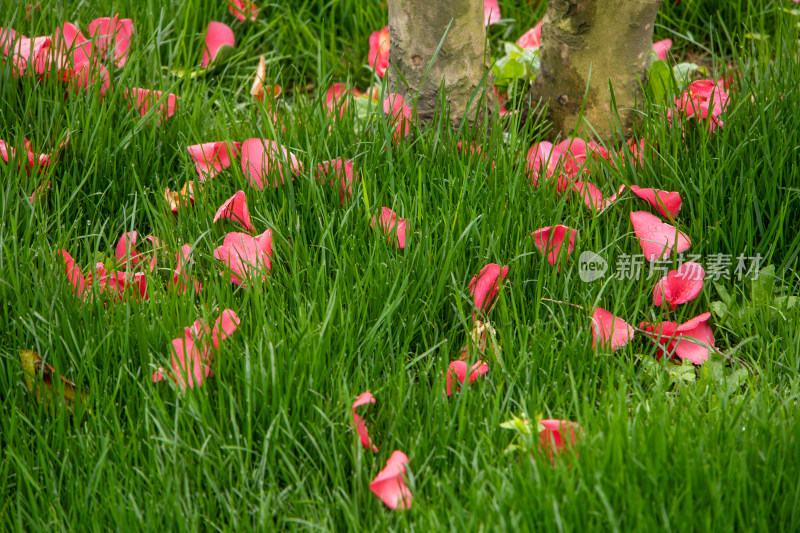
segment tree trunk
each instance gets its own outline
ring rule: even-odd
[[[534,105],[537,101],[549,102],[547,118],[552,122],[551,137],[566,136],[575,130],[578,136],[612,142],[622,136],[629,137],[638,119],[637,108],[643,101],[642,89],[646,83],[651,57],[654,22],[661,0],[550,0],[543,22],[540,53],[541,69],[531,91]],[[612,113],[612,94],[609,83],[613,90],[613,97],[619,119]],[[584,123],[578,124],[581,111]]]
[[[481,95],[480,91],[467,110],[468,103],[480,85],[486,71],[486,54],[483,0],[389,0],[390,56],[388,69],[389,91],[399,93],[408,103],[419,92],[416,109],[418,118],[425,123],[435,115],[439,98],[439,88],[442,83],[447,93],[451,123],[458,124],[466,115],[469,121],[474,120]],[[447,34],[439,54],[434,58],[434,54],[447,30]],[[428,77],[424,77],[432,60],[433,64]]]

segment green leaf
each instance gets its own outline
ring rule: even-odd
[[[659,60],[652,63],[649,73],[647,88],[650,92],[654,101],[659,102],[663,102],[671,93],[672,74],[668,62]]]
[[[728,312],[726,304],[720,301],[714,301],[709,304],[711,310],[720,320],[724,319]]]
[[[679,92],[685,90],[688,86],[693,73],[697,71],[705,75],[707,73],[707,69],[696,64],[684,62],[676,65],[672,69],[672,74],[678,86]]]
[[[683,382],[694,383],[696,380],[696,368],[694,365],[690,364],[677,365],[672,363],[665,363],[665,369],[675,383]]]
[[[728,308],[732,307],[734,303],[733,299],[725,288],[720,284],[716,282],[713,282],[714,287],[720,296],[722,300]]]
[[[751,297],[754,303],[763,304],[767,304],[771,303],[775,288],[776,278],[774,265],[768,265],[758,271],[757,275],[753,279],[751,283]]]

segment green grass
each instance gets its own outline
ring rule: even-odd
[[[113,72],[113,87],[103,100],[93,93],[70,95],[57,83],[12,78],[7,66],[0,67],[0,138],[18,147],[26,136],[37,150],[50,151],[69,134],[70,143],[46,177],[0,164],[0,450],[0,523],[7,530],[372,530],[398,529],[606,531],[800,530],[800,424],[797,419],[800,390],[800,309],[769,320],[769,301],[756,301],[756,319],[712,324],[719,348],[749,368],[743,387],[710,378],[676,385],[668,379],[663,361],[654,371],[643,363],[655,350],[641,335],[614,354],[594,351],[587,312],[540,298],[606,308],[629,321],[685,320],[706,311],[719,296],[710,282],[698,299],[667,315],[650,302],[654,280],[581,282],[576,259],[583,250],[599,251],[613,266],[622,254],[640,253],[628,213],[650,208],[629,195],[599,216],[549,187],[531,188],[524,169],[531,128],[496,128],[480,142],[497,164],[456,151],[457,134],[439,125],[387,150],[392,133],[383,126],[357,136],[352,115],[332,123],[317,98],[330,82],[349,79],[364,90],[371,80],[365,65],[369,33],[386,24],[385,8],[376,2],[274,2],[252,23],[235,23],[222,2],[150,0],[98,3],[66,1],[26,23],[24,10],[1,0],[0,24],[33,36],[48,34],[65,19],[86,27],[93,18],[117,12],[135,20],[136,34],[128,67]],[[670,127],[660,104],[648,102],[641,133],[651,144],[644,168],[595,166],[590,179],[609,195],[622,183],[679,191],[685,201],[676,225],[692,238],[692,254],[760,255],[776,267],[785,293],[800,293],[796,270],[800,248],[800,117],[797,21],[771,1],[688,1],[663,4],[657,23],[656,38],[673,37],[677,53],[714,51],[707,64],[718,75],[731,64],[743,75],[721,128],[711,136]],[[305,171],[278,189],[251,190],[237,165],[215,178],[177,218],[168,213],[160,191],[196,177],[185,147],[200,141],[275,138],[299,155]],[[56,250],[67,249],[82,267],[111,258],[119,235],[132,229],[161,238],[167,248],[149,281],[149,301],[81,303],[72,293]],[[489,261],[511,266],[507,282],[491,315],[504,365],[489,360],[491,372],[451,399],[444,396],[444,373],[466,340],[472,313],[468,282]],[[214,378],[189,394],[149,380],[155,367],[168,365],[171,341],[198,317],[214,320],[218,308],[233,308],[243,321],[214,361]],[[212,255],[233,224],[210,222],[218,206],[238,189],[245,190],[255,228],[274,230],[272,275],[244,290],[231,285]],[[538,455],[504,452],[514,436],[498,424],[521,414],[576,420],[586,431],[576,456],[553,465]],[[18,352],[30,348],[89,393],[89,402],[71,417],[61,401],[49,409],[26,390]],[[199,63],[204,27],[210,19],[227,22],[237,34],[237,51],[221,72],[191,80],[174,78],[163,70]],[[407,453],[414,506],[409,512],[390,512],[367,488],[394,448]],[[127,108],[121,87],[159,88],[181,96],[178,112],[160,127]],[[532,244],[531,230],[561,222],[580,231],[573,259],[556,272]],[[286,132],[273,127],[247,94],[259,53],[268,56],[268,77],[286,88],[278,112]],[[316,185],[310,170],[333,156],[352,158],[360,175],[353,200],[341,208],[338,193]],[[514,39],[537,21],[545,8],[500,0],[504,22],[490,30],[492,44]],[[176,249],[186,242],[196,246],[191,272],[205,285],[201,294],[176,296],[166,289]],[[390,206],[408,221],[408,249],[399,252],[369,227],[378,207]],[[361,448],[351,427],[350,405],[367,388],[378,400],[366,413],[379,454]],[[53,187],[31,206],[29,194],[48,177]],[[732,293],[745,293],[747,285],[734,278],[720,283]]]

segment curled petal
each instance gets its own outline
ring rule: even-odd
[[[370,490],[379,498],[391,509],[408,509],[412,506],[413,497],[405,481],[406,465],[409,463],[408,458],[402,451],[394,451],[388,460],[384,469],[379,472],[369,485]]]
[[[493,304],[499,289],[506,277],[509,270],[509,266],[501,266],[497,264],[491,263],[483,267],[478,275],[474,276],[469,283],[469,290],[473,298],[474,309],[473,316],[473,322],[475,319],[475,315],[478,310],[488,312]]]
[[[450,363],[446,378],[446,389],[448,397],[452,395],[455,391],[460,390],[461,387],[467,379],[468,371],[466,362],[458,360]],[[477,361],[469,370],[468,384],[473,382],[479,377],[488,372],[489,368],[487,364],[481,361]],[[455,386],[455,390],[453,388],[453,379],[454,375],[458,383]]]
[[[201,64],[201,68],[205,68],[214,61],[223,46],[235,47],[235,37],[233,32],[229,26],[221,22],[211,21],[206,32],[205,42]]]
[[[360,438],[360,442],[365,449],[370,450],[374,453],[378,453],[379,449],[372,442],[367,429],[365,421],[356,413],[356,409],[361,406],[376,403],[376,399],[374,397],[368,390],[359,395],[353,404],[352,407],[353,424]]]
[[[571,254],[574,250],[577,231],[566,226],[561,225],[557,225],[552,227],[545,227],[532,232],[534,242],[539,250],[544,254],[551,265],[555,265],[560,253],[560,250],[566,238],[568,243],[567,250],[567,255]]]
[[[380,217],[377,221],[378,226],[384,234],[389,236],[387,242],[391,243],[393,239],[391,234],[394,227],[396,228],[395,233],[398,249],[404,249],[406,244],[406,220],[398,217],[392,210],[387,207],[382,207]],[[376,217],[372,216],[371,227],[374,227],[376,223]]]
[[[677,215],[682,205],[682,201],[679,192],[671,192],[650,188],[642,188],[631,184],[630,189],[635,195],[644,200],[658,210],[660,214],[670,219]]]
[[[244,192],[239,190],[230,198],[223,203],[217,211],[213,220],[214,224],[221,218],[227,218],[240,223],[246,231],[255,231],[250,218],[248,208],[246,202],[246,197]]]

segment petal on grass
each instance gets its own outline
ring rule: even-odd
[[[555,265],[558,258],[565,239],[567,239],[568,244],[566,254],[570,255],[574,250],[577,231],[561,224],[554,226],[541,228],[532,232],[535,244],[546,257],[548,261],[551,265]]]
[[[398,249],[404,249],[406,244],[406,220],[397,216],[389,207],[382,207],[380,217],[377,221],[377,225],[384,234],[389,236],[387,242],[392,243],[396,236]],[[376,217],[372,216],[371,227],[374,227],[376,223]],[[393,234],[393,228],[395,229]]]
[[[491,263],[483,267],[478,275],[474,276],[469,283],[469,290],[473,298],[474,311],[473,312],[473,322],[475,319],[477,311],[488,313],[491,309],[498,292],[504,281],[509,270],[509,266],[501,266],[497,264]]]
[[[226,46],[233,48],[235,45],[235,37],[231,28],[222,22],[211,21],[207,29],[201,64],[202,69],[213,63],[222,48]]]
[[[646,259],[650,261],[669,258],[674,248],[678,252],[686,251],[691,246],[691,242],[685,234],[677,230],[674,226],[664,223],[654,215],[643,211],[638,211],[630,213],[630,218],[636,235],[639,239],[641,247]]]
[[[395,450],[388,460],[384,469],[379,472],[369,485],[370,490],[379,498],[391,509],[408,509],[412,506],[413,497],[405,481],[406,466],[409,461],[407,456],[403,452]]]
[[[370,437],[364,419],[356,413],[358,407],[376,402],[376,400],[370,391],[365,391],[357,397],[355,401],[352,405],[353,424],[359,436],[361,444],[364,448],[373,452],[374,453],[378,453],[379,449],[375,446]]]
[[[660,307],[663,303],[668,304],[673,311],[677,305],[684,304],[696,298],[702,291],[705,272],[700,264],[693,262],[685,262],[676,270],[672,270],[657,283],[653,292],[653,304]]]
[[[634,337],[635,331],[633,327],[623,320],[615,316],[605,309],[598,307],[595,310],[591,318],[591,324],[593,335],[592,349],[598,345],[605,346],[610,346],[612,352],[624,346]]]
[[[241,146],[241,166],[243,174],[248,178],[251,186],[263,191],[265,181],[269,187],[269,174],[277,174],[272,186],[276,187],[284,182],[284,166],[288,165],[287,173],[293,180],[295,175],[300,175],[301,165],[297,158],[285,148],[270,140],[255,138],[251,138],[243,142]]]
[[[245,193],[239,190],[230,198],[223,203],[217,211],[212,222],[216,223],[219,219],[224,218],[233,220],[241,224],[245,230],[253,232],[255,229],[252,224],[247,206]]]
[[[446,393],[448,397],[452,395],[456,391],[460,390],[465,381],[469,384],[488,372],[489,368],[487,364],[481,361],[477,361],[468,371],[466,362],[459,360],[451,362],[448,368],[446,379]],[[457,381],[454,388],[453,378]]]
[[[682,204],[681,198],[679,192],[671,192],[650,188],[642,188],[631,184],[630,189],[635,195],[644,200],[658,210],[661,215],[671,219],[677,216]]]

